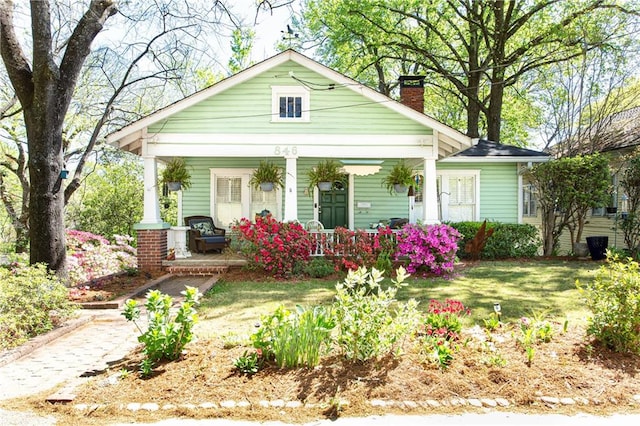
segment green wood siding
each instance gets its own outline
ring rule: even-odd
[[[347,88],[339,86],[332,90],[310,90],[310,122],[302,123],[271,123],[272,99],[272,86],[300,86],[301,84],[288,75],[292,71],[297,78],[314,83],[314,87],[324,88],[333,82],[291,61],[263,73],[250,80],[226,90],[149,127],[149,133],[192,133],[293,134],[297,133],[332,134],[421,134],[430,135],[431,131],[423,126],[379,104],[373,103],[368,99]]]
[[[366,176],[354,176],[355,191],[353,208],[356,228],[369,228],[370,223],[374,223],[394,217],[408,218],[408,198],[406,194],[390,195],[381,183],[382,179],[391,169],[397,160],[386,160],[377,174]],[[192,185],[190,189],[183,192],[183,216],[210,214],[211,192],[210,168],[256,168],[260,160],[256,158],[185,158],[192,174]],[[318,159],[302,158],[297,160],[298,186],[297,190],[298,200],[298,220],[303,224],[307,221],[313,219],[313,192],[308,192],[308,183],[307,172],[317,164]],[[355,207],[358,201],[371,203],[371,209],[359,209]],[[282,159],[273,158],[272,161],[284,168],[286,162]]]
[[[492,221],[497,221],[505,223],[517,223],[518,180],[516,163],[437,163],[437,170],[480,170],[480,220],[486,219]]]

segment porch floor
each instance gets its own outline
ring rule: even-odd
[[[187,258],[171,260],[164,260],[162,263],[163,268],[169,273],[177,275],[198,275],[202,276],[209,275],[217,275],[225,272],[231,267],[242,267],[248,262],[240,256],[224,253],[191,253],[191,256]]]

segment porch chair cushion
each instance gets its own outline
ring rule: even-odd
[[[190,216],[184,218],[185,226],[191,227],[188,231],[189,250],[203,253],[210,250],[217,250],[221,251],[228,246],[228,242],[225,236],[226,232],[224,229],[216,227],[211,217],[207,216]]]

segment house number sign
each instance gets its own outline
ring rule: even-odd
[[[284,156],[293,155],[297,155],[298,153],[297,146],[275,146],[274,150],[274,154],[277,156],[284,155]]]

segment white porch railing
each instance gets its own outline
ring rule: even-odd
[[[337,236],[331,228],[330,230],[316,230],[308,231],[309,235],[312,240],[311,252],[310,256],[324,256],[324,250],[326,245],[332,247],[336,242]],[[373,235],[378,233],[378,229],[364,229],[364,231],[369,234],[373,239]],[[398,231],[400,230],[392,230],[391,236],[395,242]],[[354,239],[358,236],[357,235],[350,237]]]

